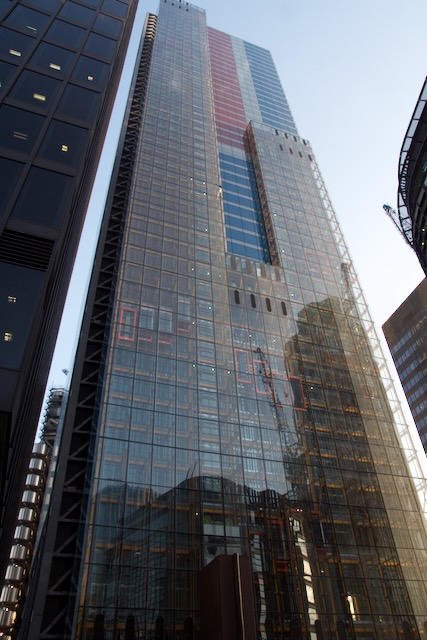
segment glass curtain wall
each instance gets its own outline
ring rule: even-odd
[[[76,638],[200,639],[199,590],[201,569],[221,554],[241,554],[251,559],[258,639],[277,640],[281,638],[419,640],[426,622],[425,535],[418,501],[395,431],[382,382],[355,300],[360,292],[352,267],[336,240],[337,224],[321,197],[317,167],[309,144],[298,136],[268,52],[206,27],[205,12],[187,3],[164,1],[160,5],[144,116],[125,231],[102,389],[89,506],[84,524],[86,553],[81,572]],[[241,225],[238,240],[230,233]]]

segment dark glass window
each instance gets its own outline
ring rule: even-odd
[[[30,71],[24,70],[9,95],[18,100],[24,101],[30,105],[35,106],[46,111],[49,110],[51,104],[55,96],[61,85],[61,81]]]
[[[38,157],[44,159],[56,162],[71,169],[75,169],[83,151],[87,137],[87,131],[78,127],[57,121],[52,121],[47,131],[40,149]]]
[[[55,20],[47,33],[46,38],[55,42],[60,45],[66,46],[75,49],[79,48],[85,35],[85,31],[83,29],[59,20]]]
[[[17,62],[24,56],[35,43],[34,39],[12,30],[0,27],[0,54],[9,58]]]
[[[235,290],[234,292],[234,296],[235,302],[236,304],[240,304],[240,298],[239,291]]]
[[[11,8],[13,0],[0,0],[0,18]]]
[[[48,43],[41,43],[36,50],[30,62],[34,65],[47,70],[57,75],[62,77],[70,65],[74,57],[73,53],[69,51]]]
[[[86,7],[84,7],[73,2],[68,1],[63,7],[59,15],[59,17],[69,20],[74,23],[82,25],[86,27],[92,24],[95,13],[93,10]]]
[[[95,20],[94,29],[99,32],[103,33],[112,37],[118,37],[121,31],[123,23],[111,17],[107,16],[103,14],[99,14]]]
[[[254,294],[251,294],[250,297],[251,304],[252,308],[256,308],[256,302]]]
[[[0,97],[4,93],[7,83],[9,79],[17,69],[16,66],[0,60]]]
[[[7,206],[8,200],[18,180],[25,165],[8,159],[0,158],[0,172],[2,184],[2,188],[0,190],[0,212],[3,212]]]
[[[44,121],[44,116],[34,114],[21,109],[3,105],[0,109],[0,145],[12,150],[28,154],[32,149]]]
[[[116,41],[110,39],[103,36],[97,34],[91,33],[88,38],[84,47],[84,53],[90,54],[108,61],[112,61],[116,48]]]
[[[50,14],[61,5],[61,0],[25,0],[25,3],[30,6],[49,12]]]
[[[96,8],[100,5],[102,0],[84,0],[84,4],[91,7]]]
[[[99,94],[73,85],[68,85],[65,90],[62,98],[56,112],[62,115],[80,120],[84,123],[89,125],[94,121],[99,102]]]
[[[271,312],[272,310],[271,302],[269,298],[266,298],[266,305],[268,312]]]
[[[104,0],[102,7],[103,10],[109,13],[118,17],[125,17],[127,13],[127,7],[128,6],[117,0]]]
[[[5,24],[12,25],[25,31],[35,35],[39,33],[47,23],[50,17],[32,9],[18,5],[5,20]]]
[[[21,191],[17,202],[12,214],[12,218],[17,218],[45,226],[56,228],[60,225],[65,206],[68,199],[73,181],[73,178],[59,174],[55,172],[36,167],[32,167]]]
[[[72,76],[73,80],[80,82],[92,88],[102,89],[104,86],[108,77],[109,65],[103,63],[92,59],[80,56]]]
[[[3,324],[12,335],[11,341],[5,341],[2,335],[0,341],[0,366],[12,369],[20,366],[27,339],[31,334],[33,317],[39,303],[46,274],[42,271],[34,269],[1,262],[0,267],[0,316]],[[8,304],[8,297],[11,292],[11,283],[13,283],[13,294],[17,300],[16,304]]]
[[[282,311],[283,315],[287,316],[287,310],[285,302],[282,301],[281,304]]]

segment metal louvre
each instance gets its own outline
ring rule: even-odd
[[[21,233],[11,230],[5,230],[0,239],[0,261],[5,262],[19,266],[27,267],[43,271],[47,270],[54,244],[53,240]]]

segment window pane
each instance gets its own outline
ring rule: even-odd
[[[33,316],[38,306],[45,276],[45,272],[37,270],[0,262],[0,316],[2,323],[12,335],[12,340],[6,343],[4,339],[0,339],[0,366],[12,369],[20,366],[27,339],[31,332]],[[10,305],[7,301],[7,297],[11,294],[16,297],[18,303]],[[11,283],[13,283],[13,291],[11,291]]]
[[[125,17],[127,13],[127,7],[128,6],[117,0],[104,0],[102,7],[103,10],[109,13],[118,17]]]
[[[88,125],[94,121],[99,102],[99,94],[73,85],[68,85],[65,90],[62,98],[56,112],[62,115],[79,120]]]
[[[88,26],[92,23],[95,13],[93,10],[76,4],[72,2],[67,2],[63,7],[59,15],[62,18],[67,19],[74,23],[83,25],[84,26]]]
[[[7,83],[12,74],[16,71],[17,67],[13,65],[6,62],[0,61],[0,96],[4,93]]]
[[[7,206],[8,200],[18,180],[23,168],[25,165],[8,159],[0,158],[0,172],[2,183],[2,187],[0,190],[0,211],[3,212]]]
[[[30,60],[31,64],[47,70],[57,75],[62,77],[66,70],[69,68],[70,64],[74,57],[73,53],[69,51],[53,45],[45,43],[41,43]]]
[[[73,178],[59,174],[55,172],[36,167],[32,167],[21,191],[18,200],[11,217],[24,220],[45,226],[56,228],[60,225],[65,206],[68,199],[73,181]]]
[[[80,82],[92,88],[102,89],[105,84],[108,77],[109,67],[107,64],[88,58],[81,56],[78,61],[72,77],[73,80]]]
[[[111,61],[113,58],[117,43],[113,40],[97,34],[91,33],[89,36],[84,48],[84,52],[106,60]]]
[[[41,10],[47,11],[51,13],[60,6],[62,0],[26,0],[26,4],[33,7],[43,9]]]
[[[47,33],[46,38],[55,42],[61,45],[76,49],[81,45],[85,32],[83,29],[69,24],[59,20],[55,20]]]
[[[61,85],[61,81],[30,71],[24,70],[19,78],[10,94],[15,99],[27,102],[30,105],[46,111],[49,110],[50,106],[54,99]]]
[[[31,151],[44,121],[44,116],[38,115],[20,109],[4,105],[0,109],[0,146],[27,154]]]
[[[13,0],[0,0],[0,18],[11,8]]]
[[[5,24],[13,25],[34,35],[40,32],[47,23],[49,19],[49,16],[22,6],[17,6],[5,20]]]
[[[96,19],[94,26],[94,29],[112,37],[118,37],[121,31],[123,23],[111,17],[107,16],[103,14],[99,14]]]
[[[0,27],[0,54],[8,57],[12,60],[18,62],[23,55],[28,52],[31,47],[35,44],[35,40],[32,38],[24,35],[12,30],[2,27]]]
[[[75,126],[56,121],[52,121],[42,143],[38,157],[60,163],[62,165],[71,168],[76,168],[84,148],[87,136],[87,131]]]

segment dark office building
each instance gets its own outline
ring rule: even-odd
[[[107,204],[74,371],[39,579],[31,582],[21,630],[26,640],[40,639],[249,640],[426,640],[426,535],[419,502],[378,370],[384,367],[358,282],[310,145],[298,133],[268,50],[207,27],[204,11],[185,2],[161,0],[158,16],[147,17],[127,122]]]
[[[109,118],[120,76],[135,11],[136,2],[115,0],[1,0],[0,7],[0,226],[0,472],[1,485],[0,575],[4,575],[13,529],[33,442],[51,358],[78,241]]]
[[[427,184],[426,180],[427,162],[427,79],[426,79],[407,130],[400,154],[399,167],[398,210],[396,211],[388,205],[384,205],[384,209],[396,225],[409,245],[414,249],[424,272],[427,276]]]
[[[415,289],[386,322],[382,327],[389,347],[424,448],[427,454],[427,281],[425,278]]]

